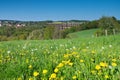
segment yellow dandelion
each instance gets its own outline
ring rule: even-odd
[[[62,63],[58,63],[60,64],[56,67],[60,67],[59,68],[64,66],[64,64]]]
[[[71,62],[69,63],[67,64],[71,66],[74,64]]]
[[[83,52],[87,52],[87,49],[82,49]]]
[[[81,56],[77,55],[76,54],[76,58],[79,58]]]
[[[114,59],[112,59],[112,62],[116,62],[117,61],[114,57]]]
[[[29,78],[29,80],[35,80],[33,78]]]
[[[50,79],[52,79],[56,78],[56,73],[52,73],[50,77]]]
[[[91,52],[92,53],[94,53],[92,54],[96,53],[93,49]]]
[[[77,77],[78,76],[73,76],[72,79],[76,79]]]
[[[2,63],[2,60],[0,60],[0,63]]]
[[[101,69],[100,65],[96,65],[95,68],[97,70]]]
[[[72,55],[79,54],[77,52],[73,52]]]
[[[60,70],[57,68],[55,68],[54,71],[56,73]]]
[[[16,80],[22,80],[22,78],[20,77]]]
[[[68,58],[69,56],[69,54],[64,54],[64,58]]]
[[[70,63],[70,60],[66,61],[62,61],[63,64],[67,64]]]
[[[26,63],[29,63],[29,59],[26,59]]]
[[[113,67],[117,66],[117,64],[113,62],[112,61],[112,66],[115,66]]]
[[[81,59],[80,62],[83,63],[85,61]]]
[[[35,75],[35,77],[39,75],[39,72],[35,71],[33,74],[34,77]]]
[[[64,80],[64,78],[65,77],[61,76],[60,80]]]
[[[101,75],[103,73],[100,71],[99,70],[98,75]]]
[[[100,62],[100,66],[105,67],[109,66],[106,64],[108,63],[103,62]]]
[[[92,70],[91,73],[94,74],[96,73],[95,70]]]
[[[105,78],[108,79],[110,77],[107,75],[105,75]]]
[[[30,66],[27,68],[32,69],[32,65],[28,65]]]
[[[44,69],[42,73],[45,74],[48,72],[46,69],[45,70]]]

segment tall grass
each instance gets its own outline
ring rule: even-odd
[[[120,46],[119,48],[120,42],[120,35],[115,35],[117,36],[100,37],[96,38],[78,38],[74,39],[56,40],[48,40],[40,41],[36,40],[32,41],[16,41],[0,42],[0,79],[3,80],[52,80],[101,80],[119,80],[120,78]]]

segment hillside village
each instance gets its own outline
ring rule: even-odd
[[[59,27],[60,30],[64,30],[64,29],[76,26],[79,26],[84,23],[89,22],[87,21],[46,21],[45,20],[44,25],[52,26]],[[3,26],[11,27],[12,26],[18,28],[22,27],[29,26],[33,25],[37,23],[43,23],[43,21],[37,21],[33,22],[29,21],[24,22],[20,21],[4,20],[0,20],[0,27],[5,27]]]
[[[108,35],[116,34],[120,32],[120,21],[118,20],[114,17],[103,17],[98,20],[89,21],[85,20],[76,20],[60,21],[48,21],[50,20],[46,21],[23,21],[7,20],[0,20],[0,41],[17,40],[25,40],[29,39],[29,40],[33,39],[42,40],[54,39],[69,38],[68,34],[71,33],[84,30],[92,29],[96,29],[96,28],[98,29],[93,35],[97,36]]]

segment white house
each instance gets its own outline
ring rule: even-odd
[[[0,28],[2,25],[0,20],[0,22]]]

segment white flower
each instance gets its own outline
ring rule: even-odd
[[[105,49],[105,47],[102,47],[102,49]]]
[[[73,45],[73,49],[76,49],[75,45],[74,47]]]
[[[109,45],[110,49],[112,46],[113,45]]]
[[[87,46],[86,48],[88,49],[90,47]]]
[[[109,69],[112,69],[112,66],[109,66]]]
[[[8,55],[10,52],[11,51],[7,51]]]

